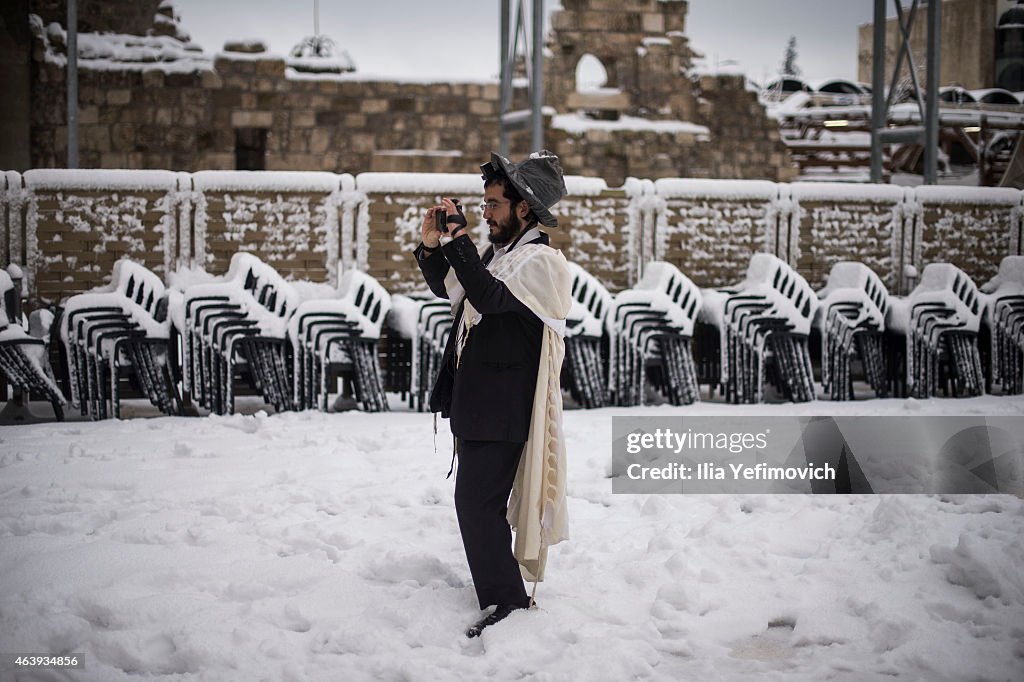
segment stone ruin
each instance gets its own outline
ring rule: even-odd
[[[159,36],[159,57],[126,59],[116,49],[107,55],[95,50],[80,57],[80,166],[99,168],[310,170],[357,173],[367,171],[473,172],[498,141],[498,83],[420,83],[362,78],[358,72],[312,72],[297,60],[254,50],[253,44],[228,45],[215,56],[189,43],[168,0],[82,0],[79,10],[81,32],[114,32],[123,40],[142,35]],[[777,121],[768,117],[741,75],[692,75],[694,54],[685,35],[685,0],[564,0],[551,16],[544,70],[546,105],[556,113],[545,116],[544,145],[559,154],[568,173],[603,178],[613,187],[630,177],[653,179],[675,177],[793,180],[797,172],[779,136]],[[62,167],[66,159],[64,5],[60,0],[26,1],[31,67],[29,167]],[[608,80],[600,89],[577,88],[577,68],[583,59],[600,61]],[[529,152],[526,132],[511,135],[513,156]]]

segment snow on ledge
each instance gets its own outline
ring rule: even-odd
[[[810,201],[852,201],[875,202],[898,202],[903,198],[906,188],[901,186],[881,184],[871,184],[828,182],[796,182],[788,185],[791,197],[798,200],[802,199]]]
[[[760,180],[679,179],[675,178],[657,179],[654,183],[656,195],[666,198],[708,198],[732,200],[748,199],[763,200],[772,200],[778,195],[777,183]]]
[[[552,117],[552,128],[564,130],[570,133],[579,134],[584,133],[589,130],[599,130],[633,132],[649,132],[675,134],[710,135],[708,127],[685,121],[669,120],[652,120],[629,116],[621,116],[619,120],[613,121],[604,121],[592,119],[578,114],[562,114]]]
[[[429,173],[366,172],[356,175],[356,189],[366,193],[378,193],[397,192],[427,194],[470,194],[482,192],[482,181],[479,174]]]
[[[286,65],[285,72],[286,79],[298,81],[305,80],[323,80],[344,82],[371,83],[397,83],[419,85],[498,85],[497,78],[461,78],[454,82],[450,76],[438,75],[402,76],[356,72],[334,73],[330,72],[314,73],[303,72]]]
[[[422,194],[448,194],[465,195],[483,192],[483,182],[479,174],[430,173],[392,173],[368,172],[356,175],[356,187],[359,191],[367,193],[383,193],[396,192]],[[566,176],[565,181],[568,194],[572,196],[598,196],[608,188],[606,182],[601,178],[577,176]]]
[[[225,190],[334,192],[339,189],[339,176],[328,172],[284,171],[200,171],[192,174],[195,189],[200,191],[207,190],[221,191]]]
[[[55,190],[71,189],[84,190],[161,190],[168,191],[176,189],[177,174],[172,171],[156,170],[92,169],[34,169],[26,171],[23,175],[25,186],[32,189]]]
[[[578,176],[565,176],[564,180],[568,191],[568,195],[573,196],[596,196],[608,189],[607,183],[601,178]]]
[[[1002,205],[1006,206],[1019,205],[1021,201],[1021,190],[1009,188],[977,187],[942,185],[930,185],[914,187],[915,198],[920,202],[939,204]]]

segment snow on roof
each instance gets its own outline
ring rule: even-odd
[[[192,174],[194,185],[197,190],[224,190],[333,192],[339,188],[339,176],[329,172],[297,171],[200,171]]]
[[[791,197],[795,199],[803,199],[811,201],[872,201],[893,202],[900,201],[903,197],[906,188],[900,186],[876,184],[804,182],[796,182],[788,185]]]
[[[771,200],[777,196],[777,185],[771,181],[753,180],[686,179],[667,178],[654,181],[657,194],[666,198],[685,198],[746,199]]]
[[[284,61],[285,58],[281,54],[267,51],[255,52],[219,51],[214,54],[214,60],[247,61]]]
[[[184,42],[174,37],[161,35],[145,36],[111,33],[79,32],[77,37],[78,43],[78,65],[81,69],[98,71],[129,70],[149,71],[158,70],[168,73],[185,73],[212,69],[212,58],[203,53],[201,47],[191,42]],[[43,30],[41,17],[30,15],[30,28],[42,39],[45,46],[44,60],[62,66],[66,64],[66,30],[54,21]],[[60,47],[54,47],[54,42],[60,43]]]
[[[621,116],[617,121],[604,121],[592,119],[578,114],[563,114],[552,117],[552,128],[564,130],[570,133],[579,134],[592,130],[651,132],[672,134],[683,133],[698,135],[709,135],[708,127],[685,121],[671,120],[652,120],[629,116]]]
[[[94,190],[175,190],[177,174],[173,171],[157,170],[93,169],[33,169],[25,172],[23,176],[27,188],[55,190],[64,189]]]
[[[939,204],[961,204],[1013,206],[1021,203],[1021,191],[1017,189],[944,185],[922,185],[914,189],[915,196],[918,201]]]

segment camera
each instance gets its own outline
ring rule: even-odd
[[[449,200],[455,204],[458,214],[449,217],[443,209],[435,212],[435,221],[437,230],[444,234],[449,233],[449,223],[455,224],[459,227],[465,227],[467,222],[463,212],[462,206],[459,200],[453,198]]]

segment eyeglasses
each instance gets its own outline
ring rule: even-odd
[[[493,212],[500,206],[511,203],[507,201],[500,202],[491,200],[481,203],[479,206],[479,210],[482,212],[490,211]]]

